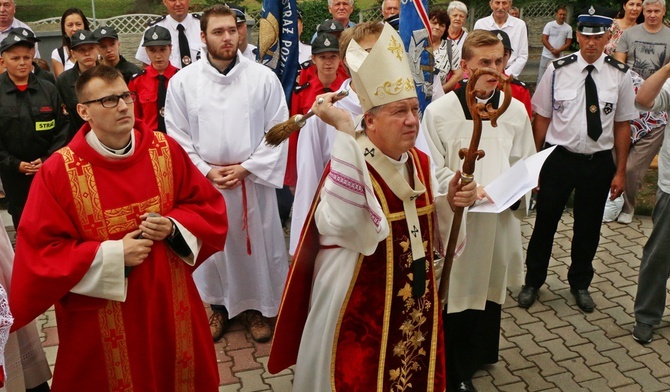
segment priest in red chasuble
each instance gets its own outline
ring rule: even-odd
[[[15,317],[14,328],[20,328],[55,304],[60,344],[52,384],[52,391],[217,391],[219,382],[215,353],[204,308],[191,276],[194,269],[209,256],[223,248],[227,230],[224,199],[197,169],[179,145],[165,134],[150,131],[134,120],[135,94],[129,91],[119,71],[105,66],[98,66],[82,74],[76,85],[79,115],[87,122],[68,145],[54,154],[37,174],[27,202],[17,240],[10,307]]]
[[[332,105],[332,93],[321,95],[312,108],[321,119],[337,129],[331,156],[299,243],[282,301],[268,366],[273,373],[296,363],[293,391],[445,391],[446,377],[441,328],[441,309],[433,267],[437,215],[450,219],[453,206],[470,206],[475,200],[475,186],[471,184],[459,190],[458,180],[451,182],[448,195],[440,195],[427,155],[413,147],[419,129],[418,106],[415,87],[401,39],[392,27],[387,24],[369,53],[354,39],[348,46],[346,60],[364,113],[361,125],[355,125],[349,113]]]

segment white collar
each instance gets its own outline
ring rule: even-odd
[[[604,64],[605,59],[606,55],[605,56],[604,51],[599,58],[593,63],[592,64],[598,72],[600,72]],[[577,58],[578,56],[577,63],[579,66],[580,71],[581,70],[585,70],[585,68],[590,64],[582,57],[581,52],[577,52]]]
[[[91,148],[107,159],[118,160],[126,158],[132,156],[134,152],[135,144],[135,132],[131,130],[131,138],[129,144],[130,147],[126,146],[121,149],[113,149],[104,145],[99,139],[93,130],[92,130],[86,134],[85,139]]]

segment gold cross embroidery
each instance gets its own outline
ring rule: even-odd
[[[396,41],[395,37],[391,36],[391,40],[389,43],[388,49],[390,52],[395,54],[399,61],[402,61],[404,50],[404,49],[401,44],[400,44]]]

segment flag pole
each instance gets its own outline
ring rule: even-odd
[[[95,8],[95,0],[91,0],[92,8],[92,16],[94,23],[95,27],[99,27],[97,25],[96,13]]]

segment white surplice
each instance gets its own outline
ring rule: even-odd
[[[487,300],[500,304],[504,303],[507,286],[520,286],[522,280],[524,256],[522,250],[520,221],[509,209],[499,214],[467,213],[465,217],[467,242],[462,253],[454,261],[450,277],[448,300],[448,313],[456,313],[468,309],[483,310]],[[517,161],[533,154],[535,150],[531,126],[523,104],[512,98],[509,108],[498,120],[498,127],[494,128],[488,121],[484,121],[479,149],[485,151],[485,157],[476,162],[474,178],[478,185],[487,185]],[[424,114],[423,123],[434,159],[438,182],[441,187],[446,185],[456,170],[461,170],[463,161],[457,155],[460,149],[469,147],[473,129],[473,120],[467,120],[460,102],[454,91],[428,105]],[[500,103],[504,99],[501,92]]]
[[[206,57],[181,71],[170,80],[166,102],[166,125],[168,134],[177,140],[187,152],[198,169],[205,175],[214,167],[240,163],[251,174],[245,178],[248,227],[248,235],[244,228],[243,190],[241,186],[228,190],[220,190],[225,199],[229,228],[224,250],[214,255],[194,272],[194,279],[203,300],[213,304],[225,305],[231,318],[247,309],[257,309],[268,318],[277,314],[288,269],[287,257],[284,236],[279,217],[275,188],[282,188],[287,156],[286,143],[274,148],[264,144],[264,133],[289,117],[282,87],[275,74],[265,66],[250,61],[238,51],[236,64],[226,76],[214,68]],[[251,242],[251,255],[247,251],[247,237]]]

